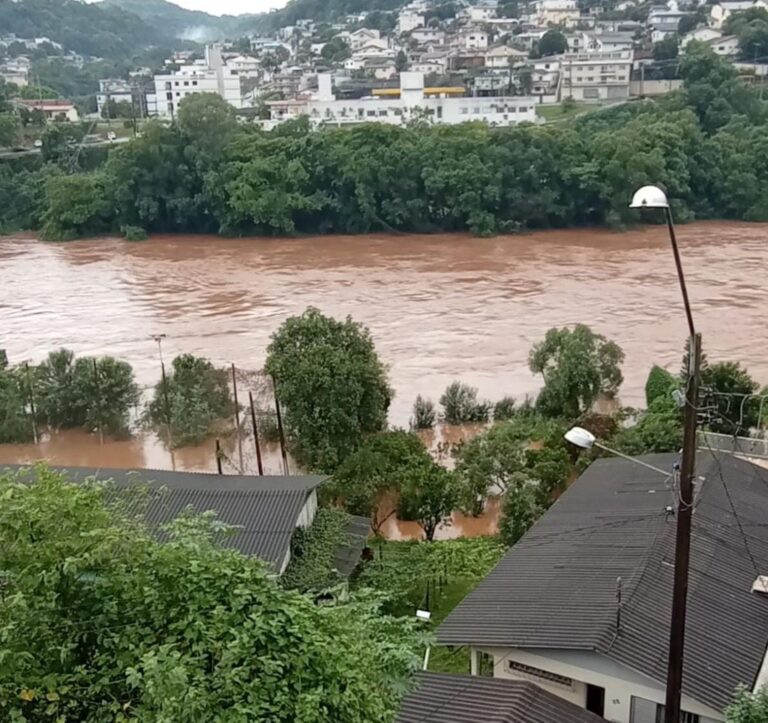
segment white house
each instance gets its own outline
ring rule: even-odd
[[[721,31],[711,27],[699,27],[684,35],[681,40],[681,47],[684,48],[693,40],[704,42],[710,41],[722,37],[722,33]]]
[[[677,33],[680,20],[684,17],[692,13],[680,10],[677,4],[676,0],[671,0],[667,5],[660,5],[651,7],[648,15],[647,26],[651,33],[651,39],[653,43],[659,42],[664,39]]]
[[[256,77],[261,73],[262,67],[259,60],[251,56],[238,55],[227,60],[226,65],[228,68],[242,77]]]
[[[180,66],[178,70],[154,76],[154,93],[155,113],[162,117],[175,117],[179,105],[186,96],[201,93],[216,93],[236,108],[242,108],[240,79],[236,71],[224,65],[218,46],[206,46],[206,61],[199,61],[193,64]]]
[[[527,53],[504,45],[492,48],[485,53],[485,66],[488,68],[507,68],[511,65],[517,62],[523,62],[527,57]]]
[[[77,122],[80,118],[77,110],[73,103],[67,100],[53,99],[34,100],[24,99],[15,99],[14,103],[29,110],[37,110],[43,113],[47,120],[58,121]]]
[[[468,28],[460,31],[456,36],[456,43],[459,48],[463,50],[486,50],[488,47],[488,35],[484,30]]]
[[[379,30],[366,28],[361,28],[352,32],[344,31],[336,36],[343,39],[350,47],[354,51],[359,49],[369,44],[377,44],[382,43],[382,47],[387,48],[387,41],[382,39]]]
[[[578,8],[576,0],[537,0],[535,7],[535,23],[541,26],[555,25],[569,27],[577,25],[580,19],[580,12]]]
[[[425,45],[429,44],[436,45],[444,45],[446,38],[446,34],[444,30],[436,27],[421,27],[413,30],[410,34],[411,39],[415,40],[420,45]]]
[[[318,74],[318,91],[314,98],[305,102],[302,113],[308,116],[312,125],[348,126],[368,122],[375,122],[402,125],[414,119],[424,119],[435,124],[453,124],[471,121],[483,121],[492,125],[509,126],[524,122],[537,122],[535,110],[535,99],[523,96],[478,98],[453,96],[446,90],[435,89],[429,93],[425,91],[423,73],[404,72],[400,74],[400,92],[359,99],[336,99],[333,94],[331,74]]]
[[[737,36],[723,36],[706,41],[706,44],[718,55],[726,57],[736,57],[739,53],[739,42]]]
[[[710,9],[710,25],[715,28],[720,29],[725,21],[729,17],[734,13],[744,11],[751,8],[759,8],[768,9],[768,3],[764,0],[721,0],[721,2],[712,5]]]
[[[487,578],[456,607],[436,632],[440,644],[470,646],[473,673],[478,673],[483,659],[490,662],[494,677],[532,682],[547,691],[615,723],[655,723],[663,718],[674,568],[677,495],[667,486],[668,476],[621,458],[604,458],[594,462],[511,549]],[[682,710],[684,723],[712,723],[726,720],[724,711],[738,685],[756,690],[768,680],[768,591],[755,580],[768,570],[768,480],[766,470],[728,454],[699,451],[697,458],[682,688]],[[678,453],[643,456],[642,460],[674,476]]]

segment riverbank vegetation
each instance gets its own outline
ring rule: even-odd
[[[176,124],[147,123],[142,136],[110,150],[105,161],[80,153],[77,142],[53,138],[39,158],[4,161],[0,166],[0,230],[37,229],[49,240],[117,233],[124,227],[139,227],[148,232],[220,233],[238,235],[267,234],[466,231],[487,234],[551,227],[627,224],[637,217],[626,207],[634,189],[646,183],[659,183],[666,189],[678,220],[705,218],[768,220],[768,204],[762,189],[768,181],[768,166],[758,160],[768,156],[768,105],[738,77],[736,68],[704,46],[692,42],[679,62],[684,89],[663,99],[632,102],[553,125],[492,128],[475,122],[446,127],[422,123],[403,128],[373,123],[350,128],[310,131],[305,120],[286,123],[269,132],[233,120],[230,109],[219,97],[193,96],[183,101]],[[196,113],[185,114],[185,104]]]

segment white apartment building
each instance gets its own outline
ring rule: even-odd
[[[433,27],[421,27],[413,30],[410,34],[411,39],[415,40],[420,45],[425,45],[429,44],[436,45],[441,45],[445,43],[446,37],[445,31],[441,29]]]
[[[353,51],[360,49],[370,44],[380,45],[383,49],[387,47],[387,41],[382,39],[379,30],[366,28],[361,28],[352,32],[342,32],[337,36],[341,38],[348,44]]]
[[[332,88],[332,76],[328,74],[318,74],[318,93],[302,105],[293,104],[289,109],[284,101],[268,102],[272,122],[300,115],[307,115],[312,125],[348,126],[368,122],[378,122],[402,126],[411,120],[422,118],[434,123],[455,124],[470,121],[484,121],[492,125],[509,126],[524,122],[536,123],[535,98],[518,96],[486,97],[450,97],[436,89],[430,93],[425,92],[424,74],[416,72],[405,72],[400,74],[400,94],[370,97],[357,100],[347,99],[335,100]]]
[[[489,50],[485,53],[485,67],[495,69],[505,69],[516,63],[523,62],[527,57],[527,53],[508,46],[501,45]]]
[[[549,25],[561,25],[567,27],[572,27],[579,23],[580,17],[580,13],[577,5],[576,0],[539,0],[536,4],[535,17],[535,21],[537,25],[545,27]]]
[[[0,66],[0,78],[4,79],[7,83],[12,83],[19,87],[28,85],[29,70],[27,65],[22,64],[16,61],[9,61],[7,64]]]
[[[764,0],[724,0],[713,5],[710,10],[710,23],[713,27],[718,29],[722,28],[724,21],[734,13],[744,11],[751,8],[759,8],[768,9],[768,3]]]
[[[578,101],[594,102],[625,99],[629,96],[630,75],[633,59],[633,51],[618,51],[614,52],[601,52],[566,54],[558,57],[561,74],[561,98],[572,97]]]
[[[218,46],[206,46],[206,59],[193,64],[180,66],[179,70],[154,76],[154,94],[147,98],[149,111],[161,117],[174,118],[183,99],[189,95],[201,93],[215,93],[236,108],[242,108],[242,101],[239,76],[236,71],[224,65]]]
[[[397,28],[397,33],[406,33],[416,29],[425,25],[425,19],[422,11],[412,9],[408,7],[404,7],[398,15]]]

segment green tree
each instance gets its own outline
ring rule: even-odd
[[[322,47],[321,56],[327,61],[333,63],[340,63],[347,59],[351,56],[351,50],[348,44],[341,38],[337,36],[333,38]]]
[[[117,118],[130,119],[135,115],[135,110],[131,101],[125,100],[121,100],[109,99],[103,106],[101,114],[102,118],[117,119]]]
[[[15,146],[18,142],[20,134],[20,127],[18,118],[15,114],[8,112],[0,112],[0,147],[8,147]]]
[[[403,72],[408,69],[408,59],[406,54],[403,50],[399,50],[397,54],[395,61],[395,68],[398,73]]]
[[[677,451],[681,448],[683,439],[682,410],[678,408],[672,398],[662,396],[656,398],[633,426],[620,430],[612,440],[610,446],[626,454],[634,456],[645,454]]]
[[[508,546],[514,545],[536,521],[546,509],[541,504],[535,486],[530,484],[522,484],[506,494],[503,501],[499,530],[501,540]]]
[[[422,529],[426,540],[431,542],[439,526],[449,520],[458,502],[459,496],[454,474],[431,460],[411,468],[403,482],[398,503],[398,515],[400,519],[416,521]]]
[[[623,379],[620,367],[625,355],[618,345],[593,331],[587,326],[578,324],[573,329],[563,328],[553,328],[548,331],[544,340],[530,349],[529,364],[531,371],[544,376],[544,386],[537,401],[537,408],[546,415],[574,419],[590,409],[600,394],[615,395]]]
[[[399,493],[414,468],[420,470],[431,461],[428,451],[416,435],[400,430],[375,434],[366,439],[359,448],[345,459],[336,471],[326,493],[352,514],[372,517],[372,530],[377,533],[387,518],[396,512],[392,503]],[[381,508],[382,501],[390,505],[388,509]],[[388,494],[390,499],[383,499]]]
[[[418,660],[418,646],[424,644],[412,621],[383,615],[377,598],[367,594],[317,603],[308,596],[284,589],[258,560],[215,545],[223,528],[209,517],[182,517],[165,529],[162,543],[142,521],[124,512],[137,501],[97,482],[70,484],[63,477],[40,466],[31,485],[9,475],[0,478],[0,564],[8,591],[0,600],[0,642],[5,660],[0,669],[0,715],[4,720],[139,721],[186,721],[198,723],[214,720],[324,721],[328,723],[362,723],[393,720]]]
[[[561,31],[555,29],[551,29],[544,34],[539,41],[538,46],[538,51],[542,57],[561,54],[567,52],[567,39]]]
[[[448,385],[439,400],[443,410],[441,417],[444,422],[448,424],[459,425],[469,423],[480,423],[488,421],[491,406],[490,402],[478,402],[477,397],[477,389],[461,382],[455,381]]]
[[[764,687],[753,693],[747,688],[741,685],[737,690],[732,701],[725,712],[727,723],[764,723],[768,718],[768,690]]]
[[[672,35],[667,37],[653,45],[653,56],[654,60],[659,61],[672,60],[677,58],[679,41],[676,35]]]
[[[678,388],[678,381],[674,375],[655,364],[650,371],[646,381],[645,388],[646,406],[650,407],[653,402],[658,398],[663,397],[668,397],[674,389]]]
[[[710,365],[702,374],[701,383],[703,387],[702,396],[705,400],[709,418],[708,425],[712,431],[726,434],[748,436],[751,428],[757,426],[760,402],[754,395],[758,392],[760,386],[738,362],[720,362]]]
[[[146,413],[149,421],[155,428],[168,430],[173,446],[181,446],[199,443],[212,433],[214,423],[230,416],[234,411],[234,404],[228,387],[226,370],[215,368],[209,360],[189,354],[183,354],[173,359],[171,371],[165,379],[157,383],[153,398],[149,404]]]
[[[33,440],[33,430],[31,414],[28,409],[29,395],[29,384],[24,370],[19,367],[8,367],[6,358],[4,363],[0,363],[0,443],[7,444],[28,442]],[[4,351],[0,349],[0,356],[4,356]]]
[[[218,94],[212,93],[197,93],[186,96],[179,105],[177,123],[183,135],[195,147],[201,150],[209,159],[218,160],[224,147],[232,138],[237,130],[237,120],[234,108]]]
[[[110,227],[110,201],[105,185],[105,176],[101,173],[52,176],[45,186],[46,204],[41,232],[44,239],[52,241],[64,241],[79,237],[97,235],[108,231]]]
[[[333,473],[343,460],[358,448],[366,435],[381,431],[385,428],[392,392],[388,384],[386,369],[378,357],[369,330],[349,317],[342,322],[323,315],[318,309],[309,308],[300,316],[288,318],[273,336],[268,349],[265,370],[275,378],[279,398],[284,408],[287,433],[297,446],[300,458],[309,468],[320,472]]]
[[[411,419],[411,427],[416,430],[427,429],[431,429],[434,427],[437,417],[434,404],[429,398],[425,398],[418,394],[413,407],[413,415]]]

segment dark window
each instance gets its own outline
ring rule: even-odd
[[[605,689],[599,686],[588,684],[586,694],[586,709],[591,712],[601,717],[604,715],[605,695]]]

